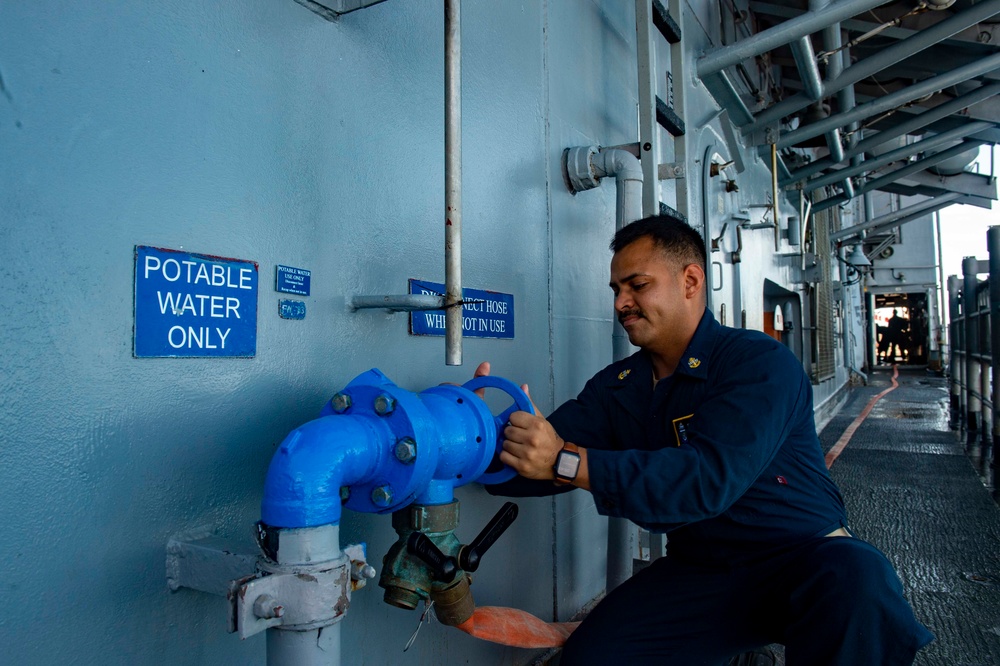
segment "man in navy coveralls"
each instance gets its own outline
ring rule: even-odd
[[[651,531],[668,533],[668,554],[611,592],[592,611],[566,643],[562,658],[563,666],[623,664],[721,665],[734,655],[773,643],[784,643],[789,666],[911,664],[917,651],[934,638],[914,617],[890,563],[876,548],[850,534],[842,497],[828,473],[815,429],[811,385],[798,360],[785,346],[761,332],[722,327],[705,307],[705,249],[700,235],[686,224],[662,216],[637,221],[619,231],[612,242],[611,281],[616,315],[639,352],[606,368],[589,380],[577,398],[560,406],[548,419],[523,412],[511,414],[500,459],[520,474],[513,481],[491,488],[494,494],[535,497],[577,487],[590,491],[601,515],[624,517]],[[476,375],[489,374],[489,365],[482,364]]]

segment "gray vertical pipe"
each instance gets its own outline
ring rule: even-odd
[[[277,627],[266,629],[266,657],[268,666],[341,666],[341,621],[331,625],[306,631],[293,631]],[[327,525],[314,528],[288,529],[280,531],[278,546],[278,564],[275,568],[293,572],[299,567],[307,568],[322,562],[334,561],[344,556],[339,546],[339,525]]]
[[[1000,499],[1000,466],[998,466],[997,453],[1000,449],[1000,435],[995,424],[1000,423],[1000,399],[998,399],[998,372],[1000,372],[1000,226],[991,226],[987,233],[987,241],[989,256],[989,278],[991,338],[991,366],[993,391],[992,396],[992,413],[994,426],[992,436],[992,479],[994,497]]]
[[[445,203],[446,207],[445,238],[446,365],[462,365],[462,348],[463,307],[462,303],[462,256],[461,147],[461,0],[445,0]]]
[[[962,262],[963,272],[963,288],[964,342],[963,346],[965,354],[964,392],[967,396],[966,402],[967,452],[974,458],[979,455],[979,431],[981,423],[981,402],[977,394],[980,383],[979,377],[980,367],[975,355],[979,353],[979,344],[976,289],[978,281],[977,274],[977,259],[973,257],[965,257]]]
[[[964,410],[961,399],[961,376],[963,364],[960,346],[961,335],[958,330],[960,317],[959,306],[959,294],[960,286],[958,276],[950,275],[947,279],[948,309],[949,317],[949,345],[951,425],[952,429],[961,429]]]

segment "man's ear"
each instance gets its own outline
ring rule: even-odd
[[[704,290],[705,282],[705,273],[701,266],[692,262],[686,266],[683,273],[685,289],[685,296],[690,299],[696,297]]]

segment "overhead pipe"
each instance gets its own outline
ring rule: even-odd
[[[830,234],[830,242],[845,240],[856,236],[860,236],[862,232],[867,231],[877,232],[882,229],[894,226],[899,226],[907,222],[929,214],[963,197],[961,193],[953,192],[922,201],[918,203],[877,218],[865,222],[859,225],[855,225]]]
[[[822,82],[815,55],[810,38],[806,36],[794,41],[790,45],[793,57],[805,88],[805,95],[813,102],[820,101],[824,95],[824,87]]]
[[[1000,81],[981,86],[970,92],[934,108],[926,110],[899,124],[870,135],[845,151],[845,157],[851,157],[869,151],[875,147],[891,140],[917,131],[937,121],[962,111],[967,108],[996,95],[1000,94]],[[785,185],[803,180],[836,165],[832,160],[825,158],[816,161],[791,173],[781,184]]]
[[[697,76],[702,79],[747,59],[752,58],[799,39],[841,21],[884,4],[886,0],[838,0],[822,10],[803,14],[738,42],[711,50],[697,61]]]
[[[982,141],[969,140],[961,143],[948,149],[932,154],[863,184],[856,191],[861,194],[879,189],[911,174],[925,170],[930,167],[951,158],[962,154],[986,142]]]
[[[914,100],[1000,68],[1000,53],[996,53],[982,59],[957,68],[949,72],[932,77],[896,92],[869,102],[784,134],[778,141],[778,148],[789,147],[846,125],[898,107]]]
[[[461,365],[463,360],[462,351],[463,314],[462,264],[461,137],[461,0],[445,0],[445,230],[445,312],[446,364],[452,366]]]
[[[616,177],[616,231],[642,217],[642,194],[643,172],[638,158],[630,152],[621,148],[600,148],[596,146],[568,148],[564,155],[566,171],[572,191],[580,192],[597,187],[603,177]],[[606,580],[606,593],[610,591],[632,576],[633,559],[630,522],[626,519],[610,517],[608,523]],[[626,334],[620,323],[614,322],[612,338],[613,361],[621,360],[630,355],[632,350]]]
[[[995,15],[1000,13],[1000,0],[987,0],[971,7],[947,19],[916,32],[912,35],[845,69],[835,77],[828,77],[822,84],[821,98],[846,88],[879,72]],[[745,128],[743,132],[748,133],[762,129],[766,126],[809,106],[816,98],[808,88],[805,92],[792,95],[778,102],[755,116],[753,123]]]
[[[802,187],[806,193],[841,181],[856,176],[865,171],[871,171],[896,161],[906,159],[916,154],[937,148],[957,139],[961,139],[969,135],[974,134],[993,127],[994,124],[984,121],[970,123],[907,145],[860,164],[838,170],[808,181]]]

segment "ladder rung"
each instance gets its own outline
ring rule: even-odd
[[[677,137],[685,134],[685,128],[684,121],[661,99],[657,95],[656,100],[656,116],[657,122],[667,130],[672,136]]]
[[[652,0],[652,19],[654,24],[669,44],[675,44],[681,41],[681,30],[679,26],[664,7],[659,0]]]

